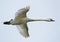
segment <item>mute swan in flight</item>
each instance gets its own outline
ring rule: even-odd
[[[26,18],[26,13],[29,11],[30,7],[28,6],[25,7],[21,9],[17,11],[19,12],[16,12],[16,15],[14,19],[12,19],[9,21],[4,22],[3,24],[10,25],[16,25],[20,33],[25,37],[29,37],[28,29],[27,24],[27,22],[36,21],[44,21],[51,22],[55,20],[49,18],[43,19],[31,19],[27,17]],[[21,28],[20,29],[20,27],[21,27]]]

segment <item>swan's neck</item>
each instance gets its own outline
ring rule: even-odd
[[[49,19],[31,19],[34,21],[47,21]]]
[[[46,21],[50,22],[52,20],[47,18],[43,18],[41,19],[29,19],[29,23],[31,21]]]

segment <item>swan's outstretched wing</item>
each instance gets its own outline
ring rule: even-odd
[[[20,33],[25,37],[29,37],[28,29],[27,24],[20,24],[22,25],[17,25],[17,27]]]
[[[26,15],[26,14],[29,10],[30,8],[31,7],[27,6],[26,7],[19,10],[18,9],[18,13],[17,11],[16,14],[15,19],[19,19],[27,16]]]

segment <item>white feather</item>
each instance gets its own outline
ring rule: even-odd
[[[27,24],[20,24],[22,25],[17,25],[17,27],[20,33],[25,37],[29,37],[28,28],[27,29]]]

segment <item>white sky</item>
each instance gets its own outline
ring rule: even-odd
[[[0,42],[60,42],[60,18],[59,20],[60,16],[60,0],[0,0]],[[45,22],[34,22],[28,23],[30,37],[25,39],[25,38],[20,35],[17,28],[16,27],[16,26],[9,25],[11,26],[7,25],[4,25],[3,22],[9,20],[14,17],[15,14],[17,10],[18,10],[26,6],[27,6],[30,5],[30,10],[27,14],[27,17],[32,18],[51,18],[55,19],[55,22],[49,22],[51,23]]]

